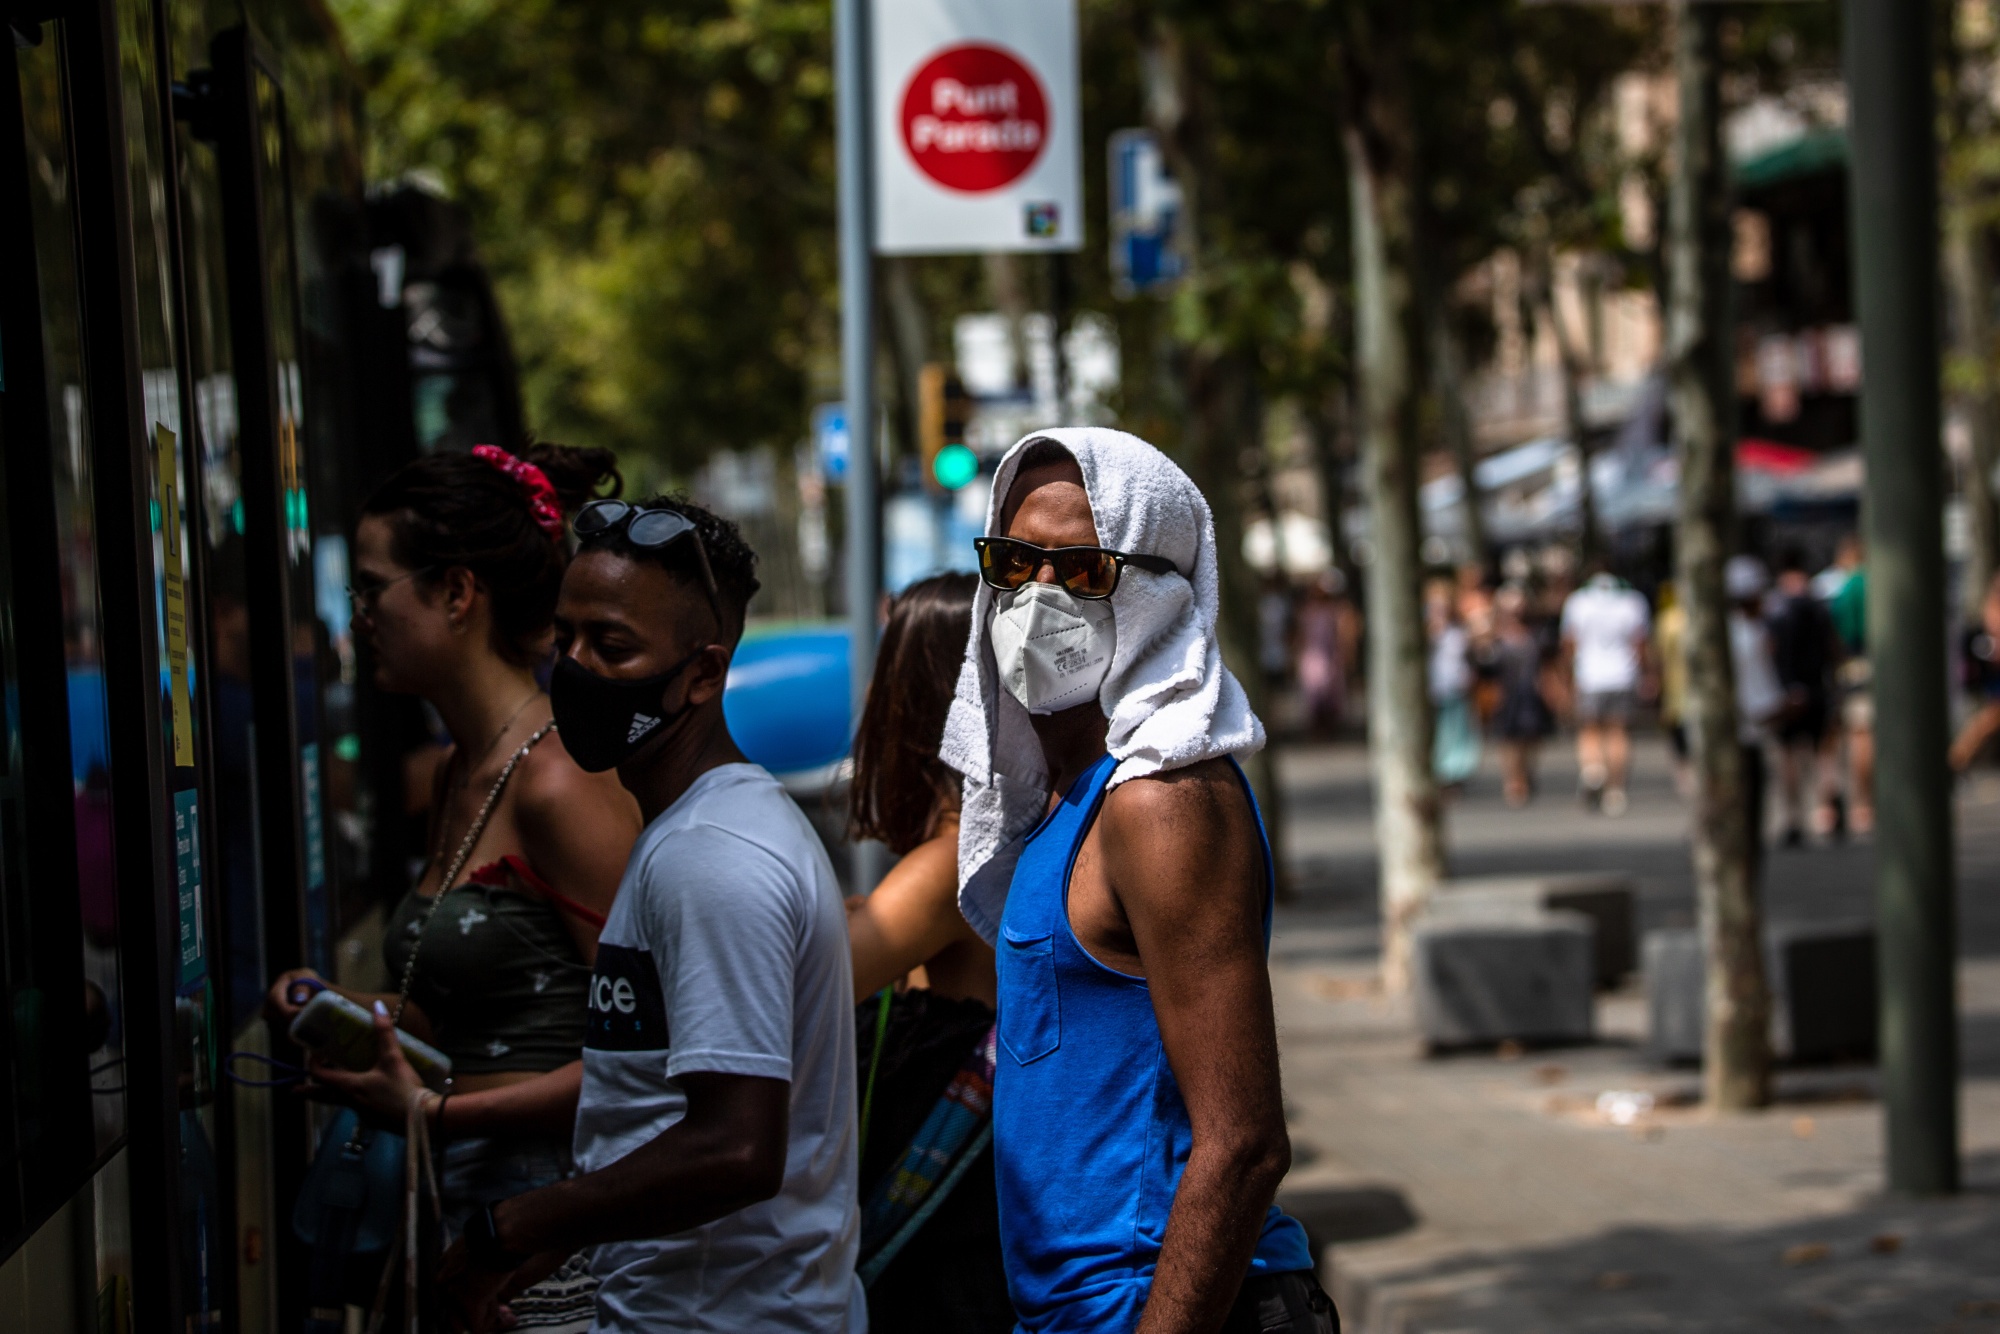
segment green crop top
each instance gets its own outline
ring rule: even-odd
[[[586,995],[590,972],[561,916],[567,911],[601,926],[603,917],[551,889],[520,857],[510,856],[473,872],[439,901],[426,926],[431,901],[413,891],[403,897],[385,927],[384,952],[391,979],[400,979],[420,932],[423,939],[409,996],[432,1022],[434,1046],[451,1058],[455,1075],[552,1070],[579,1058],[586,1030]]]

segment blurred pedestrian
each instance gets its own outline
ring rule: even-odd
[[[1685,652],[1686,612],[1679,599],[1676,585],[1669,580],[1660,586],[1654,633],[1654,647],[1660,682],[1660,720],[1667,739],[1676,790],[1684,797],[1692,794],[1692,777],[1685,724],[1687,669]]]
[[[2000,733],[2000,574],[1996,574],[1987,589],[1978,624],[1968,627],[1961,639],[1962,682],[1976,707],[1959,730],[1949,750],[1949,762],[1954,770],[1962,772],[1970,768],[1990,741]]]
[[[641,823],[638,805],[613,776],[579,768],[536,675],[546,660],[567,551],[562,514],[617,477],[608,451],[534,445],[517,458],[492,446],[422,458],[397,471],[364,502],[354,547],[354,627],[380,691],[418,695],[431,704],[453,741],[431,791],[428,857],[415,883],[390,911],[383,932],[386,970],[402,991],[379,994],[332,988],[365,1006],[380,1003],[402,1027],[452,1059],[451,1096],[428,1095],[423,1110],[442,1142],[439,1183],[444,1240],[454,1240],[476,1209],[567,1176],[572,1169],[569,1125],[515,1101],[515,1093],[549,1071],[574,1070],[585,1041],[586,992],[602,929]],[[401,1129],[410,1093],[379,1066],[363,1075],[317,1066],[317,1088]],[[296,969],[275,980],[265,1002],[272,1019],[287,1024],[325,980],[311,969]]]
[[[849,835],[883,842],[900,859],[873,892],[848,900],[848,929],[858,1010],[857,1063],[863,1072],[860,1186],[862,1209],[861,1267],[873,1334],[943,1330],[1007,1334],[1015,1324],[1002,1261],[990,1128],[996,983],[994,953],[957,908],[960,779],[936,754],[967,642],[976,576],[945,573],[909,586],[890,605],[855,746]],[[904,1228],[920,1210],[928,1215],[912,1235]]]
[[[1789,547],[1780,554],[1778,578],[1766,605],[1775,669],[1787,698],[1775,728],[1785,823],[1781,841],[1786,848],[1798,847],[1804,842],[1805,802],[1814,785],[1819,751],[1829,727],[1832,674],[1838,648],[1831,616],[1812,591],[1802,552]],[[1831,830],[1830,817],[1820,817],[1822,825]]]
[[[1483,728],[1498,709],[1500,693],[1498,684],[1489,671],[1478,669],[1489,660],[1496,627],[1495,594],[1487,579],[1485,566],[1477,562],[1466,562],[1458,567],[1456,574],[1455,604],[1458,622],[1466,633],[1468,655],[1475,667],[1471,690],[1472,718],[1475,729]]]
[[[1650,631],[1650,612],[1644,596],[1614,576],[1600,559],[1592,562],[1588,579],[1563,604],[1560,628],[1569,659],[1582,801],[1614,817],[1626,810],[1630,721],[1640,692]]]
[[[1293,606],[1291,587],[1281,573],[1266,578],[1258,600],[1258,664],[1268,686],[1279,689],[1290,680]]]
[[[1264,733],[1218,650],[1218,559],[1207,504],[1189,478],[1150,444],[1109,429],[1045,431],[1014,446],[996,472],[968,652],[941,754],[966,776],[960,838],[961,910],[999,950],[995,1149],[1008,1280],[1022,1331],[1196,1329],[1330,1334],[1336,1326],[1302,1227],[1271,1203],[1290,1160],[1266,956],[1276,880],[1252,792],[1235,758],[1260,746]]]
[[[1344,719],[1348,676],[1343,617],[1348,610],[1343,599],[1344,581],[1339,570],[1331,570],[1310,584],[1296,617],[1296,672],[1309,727],[1324,735],[1337,731]]]
[[[1873,828],[1873,729],[1872,676],[1866,637],[1866,572],[1860,535],[1849,533],[1837,545],[1835,563],[1814,578],[1815,590],[1826,604],[1842,653],[1836,670],[1836,715],[1823,755],[1822,775],[1833,818],[1829,832],[1839,837],[1846,827],[1865,834]],[[1841,790],[1841,762],[1844,749],[1846,770],[1845,795]]]
[[[1536,789],[1536,766],[1540,744],[1554,731],[1554,715],[1541,690],[1541,675],[1546,655],[1542,639],[1529,627],[1525,618],[1528,597],[1520,586],[1503,585],[1495,599],[1495,629],[1487,657],[1501,694],[1492,724],[1499,741],[1504,798],[1510,807],[1523,807],[1531,801]]]
[[[1434,708],[1433,769],[1435,779],[1446,788],[1459,788],[1477,772],[1482,750],[1474,717],[1472,693],[1476,679],[1471,659],[1471,639],[1458,613],[1458,603],[1451,584],[1441,581],[1429,588],[1426,598],[1426,620],[1429,645],[1427,672],[1429,694]]]
[[[1726,562],[1724,574],[1725,595],[1730,604],[1727,627],[1735,682],[1742,789],[1748,831],[1751,883],[1755,883],[1761,867],[1768,779],[1764,745],[1785,709],[1786,695],[1777,673],[1768,626],[1762,613],[1770,579],[1762,562],[1752,555],[1737,555]]]
[[[782,786],[737,750],[723,716],[723,690],[756,580],[754,555],[731,523],[690,502],[660,496],[639,506],[598,500],[577,515],[578,551],[564,580],[558,614],[560,652],[552,684],[555,715],[577,762],[594,771],[614,769],[647,820],[605,927],[590,988],[583,1062],[515,1091],[555,1125],[573,1120],[580,1175],[476,1212],[440,1271],[464,1321],[488,1329],[508,1295],[561,1257],[588,1246],[600,1285],[593,1330],[613,1334],[666,1329],[860,1331],[866,1328],[865,1295],[853,1272],[858,1234],[853,998],[845,914],[824,845]]]

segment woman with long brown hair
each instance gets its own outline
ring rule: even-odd
[[[493,446],[420,458],[397,471],[366,500],[355,535],[354,624],[380,690],[419,696],[432,706],[453,741],[431,787],[429,860],[384,925],[384,955],[392,993],[337,989],[364,1006],[386,1005],[402,1028],[434,1045],[453,1061],[450,1092],[425,1095],[422,1113],[442,1142],[439,1189],[447,1240],[477,1208],[556,1179],[569,1171],[569,1117],[509,1106],[511,1088],[578,1061],[585,1035],[587,986],[599,935],[641,824],[637,804],[612,773],[586,774],[567,754],[537,673],[551,649],[554,610],[568,556],[563,515],[618,479],[609,451],[538,444],[516,456]],[[379,1074],[321,1070],[314,1092],[399,1122],[410,1095]],[[302,968],[279,976],[268,993],[267,1012],[287,1025],[324,980]]]
[[[869,896],[850,899],[849,921],[863,1079],[861,1171],[863,1236],[860,1272],[868,1289],[871,1329],[878,1334],[939,1330],[1003,1334],[1016,1324],[1002,1269],[991,1152],[985,1132],[990,1093],[995,968],[993,951],[961,916],[957,905],[958,775],[939,760],[938,749],[970,627],[975,576],[947,573],[913,584],[891,603],[855,745],[849,834],[882,841],[901,859]]]

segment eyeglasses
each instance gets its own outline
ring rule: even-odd
[[[346,591],[352,605],[359,611],[372,614],[382,593],[395,584],[430,572],[430,566],[406,572],[393,578],[365,583],[361,586],[350,584],[346,586]]]
[[[1046,548],[1015,539],[1000,537],[974,538],[982,580],[1000,591],[1013,591],[1034,580],[1044,565],[1052,567],[1058,583],[1074,596],[1087,599],[1110,598],[1118,585],[1125,564],[1156,574],[1178,573],[1178,568],[1167,558],[1090,546]]]
[[[705,593],[719,620],[721,615],[716,605],[717,585],[699,532],[693,521],[680,512],[662,508],[645,508],[620,500],[607,498],[591,501],[579,510],[572,525],[580,544],[608,539],[622,531],[626,541],[634,547],[650,551],[663,549],[684,538],[691,538]]]

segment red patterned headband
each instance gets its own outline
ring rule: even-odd
[[[481,444],[471,449],[472,456],[487,464],[514,483],[527,501],[531,514],[535,521],[552,539],[560,540],[563,534],[563,518],[557,494],[543,470],[535,464],[519,458],[496,446]]]

